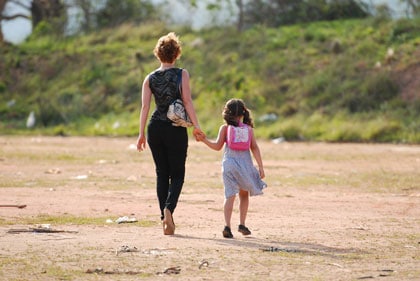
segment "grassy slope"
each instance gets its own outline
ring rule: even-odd
[[[240,34],[232,29],[213,29],[197,32],[186,29],[176,29],[184,43],[183,56],[178,64],[190,71],[195,104],[202,124],[210,136],[214,136],[222,122],[220,112],[225,101],[232,97],[243,98],[253,111],[259,136],[266,138],[284,137],[290,140],[375,141],[420,143],[420,90],[415,91],[417,98],[407,97],[402,81],[406,69],[418,70],[420,51],[420,25],[418,19],[409,21],[376,22],[372,20],[355,20],[335,22],[324,22],[271,29],[256,27]],[[0,114],[2,121],[0,131],[4,133],[35,133],[85,135],[137,135],[141,83],[146,74],[158,66],[152,52],[156,39],[170,30],[162,25],[148,25],[137,27],[126,25],[115,29],[64,40],[48,37],[32,39],[16,48],[2,48],[0,63]],[[31,131],[25,128],[26,118],[31,110],[37,115],[37,127]],[[259,119],[268,113],[274,113],[278,118],[274,121],[263,121]],[[386,57],[389,48],[395,51],[391,59]],[[14,99],[15,105],[7,104]]]

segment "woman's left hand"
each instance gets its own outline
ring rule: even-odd
[[[198,127],[195,127],[193,131],[193,134],[197,142],[198,141],[202,141],[206,136],[204,132]]]
[[[139,136],[137,140],[137,149],[139,152],[143,151],[146,147],[146,139],[144,135],[139,135]]]

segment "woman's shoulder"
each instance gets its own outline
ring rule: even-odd
[[[151,73],[147,74],[143,81],[143,83],[147,83],[148,85],[149,81],[150,78],[151,74]]]
[[[181,71],[183,76],[185,76],[189,77],[189,73],[187,69],[183,68],[179,68]]]

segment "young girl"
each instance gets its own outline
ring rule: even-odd
[[[239,194],[239,201],[240,223],[237,230],[244,235],[250,235],[251,231],[245,226],[245,222],[249,204],[249,195],[253,196],[263,194],[262,189],[267,186],[262,180],[265,176],[261,155],[253,131],[253,122],[249,111],[242,100],[238,99],[231,99],[226,104],[223,111],[223,117],[226,123],[221,126],[216,141],[211,141],[204,137],[202,140],[209,148],[216,150],[221,150],[224,145],[225,147],[222,163],[222,170],[225,196],[224,205],[224,210],[225,226],[223,232],[223,237],[228,238],[234,238],[231,229],[231,218],[236,194]],[[254,167],[250,152],[251,151],[258,165],[258,170]]]

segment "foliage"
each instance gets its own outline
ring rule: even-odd
[[[96,15],[97,22],[98,28],[107,27],[114,27],[122,24],[130,22],[135,23],[140,23],[146,21],[150,21],[158,18],[158,14],[157,10],[150,1],[144,0],[122,0],[118,1],[107,1],[104,7],[98,11]]]
[[[285,138],[289,140],[340,141],[371,141],[420,143],[420,97],[416,94],[405,95],[406,91],[414,92],[415,83],[406,76],[418,69],[420,19],[388,20],[362,19],[364,20],[324,21],[273,28],[258,25],[239,33],[233,28],[212,28],[198,32],[185,28],[176,29],[184,44],[179,65],[190,71],[193,98],[202,126],[210,137],[215,136],[222,121],[221,110],[226,100],[233,97],[243,98],[253,113],[258,136],[264,138]],[[0,132],[5,133],[39,133],[65,135],[124,135],[133,136],[137,134],[141,84],[147,73],[159,66],[152,52],[157,38],[171,31],[161,23],[139,25],[126,24],[113,29],[105,29],[100,32],[60,40],[53,36],[43,33],[16,47],[6,46],[0,50]],[[37,117],[36,127],[26,130],[26,118],[32,110]],[[277,117],[270,120],[263,118],[267,114]]]
[[[248,25],[253,25],[257,23],[274,27],[305,22],[311,22],[325,20],[331,20],[355,18],[363,18],[368,16],[367,7],[361,1],[349,0],[340,1],[312,0],[308,1],[304,0],[272,0],[270,1],[260,0],[249,1],[245,6],[244,16]]]

